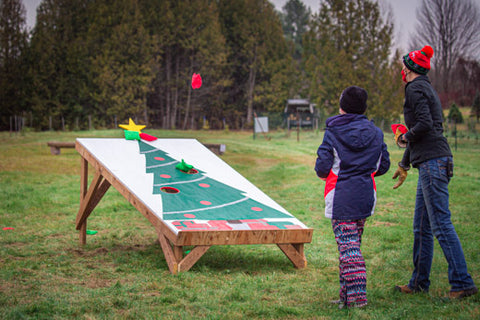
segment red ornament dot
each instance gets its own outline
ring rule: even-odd
[[[171,178],[171,176],[167,174],[161,174],[160,177],[163,178]]]
[[[200,183],[199,186],[204,188],[208,188],[211,186],[208,184],[204,183]]]
[[[159,161],[163,161],[166,160],[162,157],[154,157],[155,160]]]
[[[211,205],[212,203],[208,201],[204,200],[200,201],[201,204],[206,205]]]
[[[192,219],[196,217],[194,214],[184,214],[184,217],[187,218],[192,218]]]
[[[259,212],[264,210],[263,209],[258,207],[251,207],[251,210]]]

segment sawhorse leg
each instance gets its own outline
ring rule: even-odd
[[[304,252],[304,245],[305,244],[302,243],[298,244],[278,244],[276,245],[280,248],[293,264],[295,267],[299,269],[304,268],[307,266],[307,261]]]
[[[92,181],[88,188],[88,162],[82,156],[81,161],[81,179],[80,202],[80,206],[76,220],[76,229],[80,231],[79,240],[81,245],[85,245],[86,243],[87,219],[88,217],[109,188],[111,184],[101,175],[100,171],[97,170]]]
[[[179,246],[172,245],[168,239],[161,233],[158,234],[159,241],[170,271],[173,274],[178,274],[179,272],[188,271],[203,255],[211,246],[209,245],[201,246],[197,246],[193,249],[183,258],[183,247]]]

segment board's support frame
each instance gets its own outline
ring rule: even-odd
[[[239,231],[235,233],[222,231],[214,232],[208,237],[190,231],[179,234],[174,233],[154,214],[122,184],[104,167],[77,141],[76,150],[81,154],[80,205],[76,219],[76,228],[79,232],[79,245],[86,245],[87,225],[87,219],[112,185],[116,189],[138,210],[149,220],[156,229],[159,242],[166,260],[169,270],[173,274],[190,270],[194,265],[208,250],[212,245],[257,244],[276,244],[293,264],[295,268],[301,269],[307,267],[307,262],[304,252],[304,244],[311,241],[313,229],[297,230],[288,230],[289,234],[293,234],[293,237],[288,237],[284,231],[277,234],[266,233],[262,230],[250,231]],[[88,185],[88,176],[89,164],[93,166],[95,170],[92,180]],[[184,248],[187,244],[195,247],[185,254]],[[285,239],[292,240],[285,243]]]

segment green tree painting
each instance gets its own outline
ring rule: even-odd
[[[146,172],[153,174],[153,194],[162,194],[163,220],[168,221],[177,221],[176,225],[182,228],[193,225],[191,220],[213,221],[217,222],[222,221],[223,229],[233,229],[242,225],[250,229],[254,226],[259,224],[276,229],[285,229],[300,228],[300,226],[284,220],[294,218],[292,215],[286,214],[248,197],[244,192],[209,177],[203,171],[193,168],[187,172],[177,169],[179,161],[170,157],[167,153],[139,140],[139,152],[145,156],[146,164]],[[277,221],[267,221],[272,218]]]

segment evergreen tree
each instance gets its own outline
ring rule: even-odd
[[[459,124],[464,122],[461,112],[458,107],[455,103],[453,103],[450,108],[449,112],[448,117],[449,120]]]
[[[60,121],[72,123],[80,117],[85,116],[86,110],[84,109],[89,103],[89,74],[88,47],[85,41],[85,36],[88,25],[88,10],[89,0],[43,0],[37,10],[37,21],[32,33],[28,57],[29,75],[31,79],[30,103],[35,122],[34,126],[41,129],[49,128],[49,117],[54,120],[53,127],[58,130],[61,126]]]
[[[310,8],[307,8],[303,2],[299,0],[288,0],[282,8],[282,13],[281,15],[284,34],[288,40],[292,42],[294,47],[293,56],[295,60],[300,60],[303,54],[302,37],[306,32],[308,27],[309,21],[311,14]]]
[[[159,58],[156,67],[156,77],[153,83],[154,91],[149,97],[149,104],[158,122],[165,128],[197,128],[196,123],[201,116],[212,118],[222,118],[226,91],[225,87],[229,84],[229,77],[226,71],[226,53],[225,40],[221,32],[218,15],[218,8],[216,2],[205,0],[175,1],[171,0],[160,1],[153,0],[145,2],[143,10],[147,27],[150,33],[154,35],[158,44],[157,51]],[[190,81],[193,73],[200,73],[204,81],[201,90],[192,91]]]
[[[389,57],[391,42],[392,24],[383,20],[377,3],[369,0],[327,0],[322,2],[319,14],[312,21],[304,39],[304,48],[305,52],[304,63],[307,76],[311,81],[309,92],[312,99],[320,106],[325,106],[329,114],[338,112],[338,101],[340,93],[347,87],[351,85],[357,85],[365,88],[369,94],[369,99],[367,112],[371,116],[389,120],[398,115],[401,106],[400,81],[398,74],[399,67],[398,63],[389,63]]]
[[[0,130],[8,130],[10,125],[10,118],[15,115],[20,116],[24,108],[23,101],[25,98],[25,94],[22,90],[25,81],[24,74],[24,68],[22,68],[22,57],[25,52],[27,43],[26,16],[26,10],[21,0],[1,0],[0,3]]]
[[[233,82],[232,93],[229,97],[228,103],[245,106],[246,122],[251,125],[253,121],[253,110],[255,106],[271,109],[283,105],[288,93],[286,86],[283,80],[287,79],[284,68],[289,62],[287,47],[282,35],[281,23],[273,8],[272,4],[265,0],[249,0],[245,1],[235,0],[219,1],[220,17],[229,52],[228,62],[232,66]],[[268,87],[268,83],[275,83],[275,87]],[[272,99],[273,95],[280,99]]]
[[[101,14],[117,14],[115,25],[107,25],[110,29],[111,35],[100,47],[99,53],[92,57],[92,67],[94,71],[94,84],[97,88],[92,95],[102,119],[114,119],[115,115],[118,119],[133,118],[142,118],[144,123],[148,124],[148,112],[146,103],[147,95],[151,89],[150,85],[153,80],[153,50],[151,38],[145,30],[139,6],[135,0],[122,0],[121,2],[117,1],[113,13],[111,6],[103,7],[108,10]],[[105,22],[109,22],[108,17]]]
[[[6,35],[13,37],[16,33],[6,29],[5,9],[8,4],[20,1],[2,1],[1,58],[1,125],[4,129],[12,112],[32,111],[35,128],[49,129],[51,117],[54,130],[61,128],[61,120],[72,129],[74,123],[85,129],[90,115],[94,126],[112,126],[115,115],[118,119],[132,117],[166,128],[199,128],[198,123],[205,117],[212,128],[222,128],[225,120],[231,128],[240,128],[253,120],[253,111],[282,112],[286,99],[299,94],[322,106],[330,103],[332,113],[337,111],[338,96],[345,87],[354,84],[365,87],[369,93],[369,116],[388,120],[399,113],[402,99],[398,62],[388,63],[391,25],[383,21],[375,2],[367,0],[323,0],[320,12],[308,25],[309,31],[303,34],[308,11],[298,0],[289,0],[286,19],[296,28],[288,31],[292,39],[303,48],[304,56],[300,65],[296,64],[289,45],[284,36],[279,16],[268,0],[147,0],[143,1],[133,0],[43,0],[37,10],[37,21],[26,49],[27,38],[23,7],[17,5],[19,37],[6,41]],[[204,81],[201,89],[193,91],[190,84],[192,73],[200,73]],[[7,55],[10,43],[24,55]],[[296,58],[302,52],[297,49]]]

